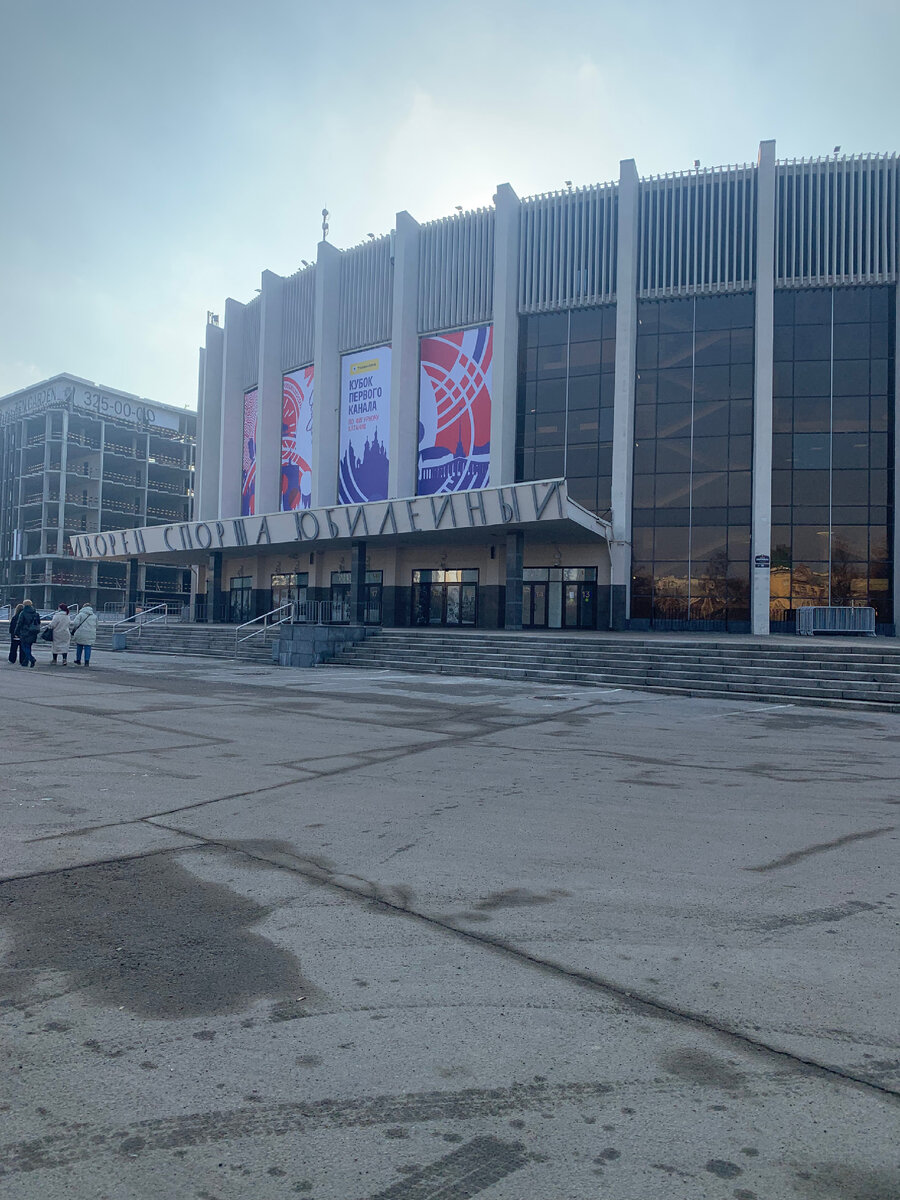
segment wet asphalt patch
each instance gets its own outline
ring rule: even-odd
[[[197,879],[165,853],[121,862],[102,864],[0,884],[0,923],[12,938],[0,985],[0,1004],[15,1003],[42,972],[62,973],[70,990],[82,991],[98,1003],[125,1009],[144,1017],[176,1019],[236,1012],[263,998],[311,997],[313,990],[301,974],[296,958],[253,930],[268,914],[268,909],[222,886]]]

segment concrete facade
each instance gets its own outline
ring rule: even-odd
[[[423,468],[459,473],[440,482],[439,495],[545,479],[569,480],[569,496],[585,494],[584,470],[598,472],[591,509],[610,526],[579,562],[568,561],[569,583],[590,585],[590,627],[647,628],[635,620],[634,573],[642,569],[634,548],[637,358],[642,313],[648,305],[752,296],[751,500],[726,500],[720,526],[737,519],[726,505],[743,506],[740,521],[750,530],[727,585],[745,593],[745,616],[710,618],[693,549],[687,550],[684,627],[767,634],[774,595],[772,569],[774,526],[795,519],[783,504],[773,518],[773,375],[776,298],[815,290],[889,289],[894,323],[900,257],[897,154],[778,162],[773,141],[760,143],[757,163],[641,178],[633,159],[622,162],[616,182],[520,199],[508,184],[499,184],[491,208],[422,224],[400,211],[390,236],[343,251],[320,242],[315,264],[284,279],[264,272],[259,297],[245,304],[228,300],[224,330],[209,329],[201,361],[200,514],[204,521],[228,521],[240,515],[244,394],[256,389],[258,406],[255,515],[280,512],[285,484],[280,454],[283,380],[288,373],[315,366],[315,398],[311,433],[311,506],[322,509],[341,503],[346,399],[342,394],[342,362],[347,354],[391,347],[391,378],[379,403],[388,414],[386,491],[361,498],[411,503],[433,488]],[[529,369],[551,378],[556,367],[529,366],[528,321],[614,312],[614,388],[610,432],[598,435],[587,457],[574,439],[573,390],[586,373],[567,350],[559,367],[561,419],[529,421]],[[485,530],[478,553],[503,566],[478,577],[478,623],[552,625],[533,570],[558,568],[577,542],[577,529],[563,548],[515,521],[501,538]],[[453,456],[457,425],[432,449],[420,406],[433,367],[423,359],[424,339],[457,349],[467,337],[491,347],[489,419],[464,447],[465,391],[478,366],[470,357],[469,375],[450,381],[439,402],[449,411],[459,404],[459,447],[467,457]],[[433,551],[427,538],[411,557],[399,536],[390,584],[384,576],[381,614],[384,624],[411,621],[409,596],[416,582],[395,570],[468,570],[470,554],[448,537],[434,567],[425,566]],[[562,426],[562,472],[524,466],[528,440]],[[889,588],[892,588],[898,470],[892,470],[888,502],[870,520],[889,530]],[[271,568],[269,551],[255,561],[252,609],[261,608],[279,585],[261,577]],[[888,437],[893,437],[896,400],[896,330],[891,331]],[[313,551],[316,570],[342,572],[338,545]],[[879,614],[880,633],[892,633],[895,604]],[[477,482],[477,450],[489,454],[489,474]],[[224,596],[233,552],[221,544]],[[208,565],[203,555],[193,555],[201,592]],[[692,515],[682,519],[682,531],[693,546]],[[597,465],[582,469],[581,492],[573,484],[579,461]],[[690,428],[695,420],[693,382],[690,384]],[[659,627],[678,627],[678,620],[660,621]]]

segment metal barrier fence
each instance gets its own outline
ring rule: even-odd
[[[859,633],[875,637],[875,609],[870,607],[819,606],[806,606],[797,609],[797,634],[802,635],[812,635],[817,632],[828,633]]]

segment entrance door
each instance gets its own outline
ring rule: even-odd
[[[523,586],[523,627],[546,628],[548,623],[548,584],[544,582],[525,582]]]
[[[364,620],[367,625],[380,625],[382,621],[382,607],[383,575],[382,571],[368,571],[366,575],[365,592],[365,609]]]
[[[566,582],[564,586],[563,607],[563,623],[565,628],[593,628],[595,623],[595,593],[596,585],[592,580],[585,582]]]
[[[523,572],[523,628],[594,628],[596,620],[596,568],[555,568],[525,568]]]
[[[349,571],[331,572],[331,587],[330,591],[331,609],[330,619],[332,623],[350,623],[350,613],[351,575]]]
[[[230,621],[234,624],[241,624],[252,619],[253,615],[252,608],[252,577],[248,576],[231,577],[230,584]]]
[[[478,569],[452,570],[423,570],[412,571],[412,625],[456,626],[475,626],[477,619]]]
[[[297,607],[298,614],[304,619],[302,613],[305,609],[307,600],[308,576],[307,572],[276,574],[271,575],[272,608],[276,609],[293,602]]]
[[[331,572],[331,614],[330,618],[333,623],[349,623],[351,619],[351,572]],[[366,571],[364,590],[364,623],[373,625],[382,624],[383,571]]]

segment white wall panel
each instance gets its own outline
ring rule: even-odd
[[[900,158],[895,154],[838,157],[795,160],[778,164],[776,182],[776,286],[826,286],[838,283],[892,283],[898,278],[898,243]]]
[[[617,186],[612,183],[525,198],[521,205],[519,309],[523,314],[610,302],[616,297],[616,246]]]
[[[342,352],[390,341],[391,337],[393,273],[391,237],[385,236],[344,251],[341,262],[341,283],[339,329],[339,348]]]
[[[419,333],[471,325],[491,320],[493,306],[494,209],[482,209],[421,225],[419,241]]]
[[[243,317],[243,338],[241,362],[241,386],[245,389],[257,384],[259,361],[260,312],[261,307],[260,296],[258,295],[245,305]]]
[[[692,171],[641,180],[639,205],[638,292],[639,297],[668,296],[751,288],[755,275],[756,166],[738,166]]]
[[[312,265],[286,278],[284,284],[282,326],[282,370],[286,372],[299,366],[306,366],[312,361],[314,352],[315,275],[316,267]]]

